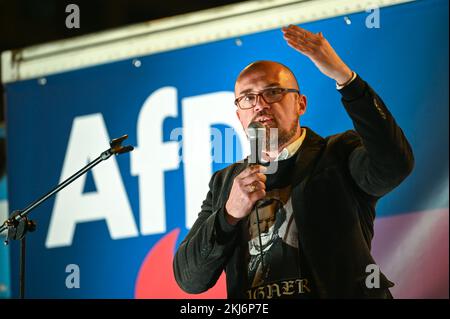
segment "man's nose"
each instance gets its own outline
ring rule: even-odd
[[[257,114],[258,113],[262,110],[270,107],[270,104],[269,104],[265,101],[261,95],[258,95],[257,97],[256,104],[254,108],[254,110]]]

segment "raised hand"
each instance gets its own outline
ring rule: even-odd
[[[315,34],[300,27],[294,25],[290,25],[282,28],[283,36],[289,46],[308,57],[317,67],[322,73],[335,80],[339,84],[343,84],[350,80],[353,74],[350,68],[345,64],[325,38],[321,32]]]

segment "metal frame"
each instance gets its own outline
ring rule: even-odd
[[[65,40],[58,41],[17,50],[6,51],[2,53],[1,59],[2,65],[2,83],[6,83],[35,78],[110,62],[123,60],[229,38],[237,38],[243,35],[278,28],[284,25],[304,23],[363,11],[369,8],[388,6],[415,1],[415,0],[259,0],[224,6],[220,7],[142,23],[109,31],[100,32]]]

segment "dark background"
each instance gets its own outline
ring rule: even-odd
[[[0,0],[0,51],[25,47],[31,45],[85,34],[117,27],[176,15],[245,1],[227,0],[159,0],[155,1],[135,0],[74,0],[70,1],[62,0]],[[65,18],[70,14],[65,12],[65,7],[71,3],[77,4],[80,9],[80,29],[66,29],[65,24]]]
[[[134,0],[74,0],[70,1],[60,0],[0,0],[0,51],[23,48],[28,46],[82,35],[104,30],[118,28],[123,26],[182,14],[245,1],[229,0],[160,0],[156,1]],[[66,6],[72,3],[78,5],[80,10],[80,28],[67,29],[65,25],[66,18],[70,13],[65,12]],[[4,139],[0,136],[0,178],[3,174],[5,164],[4,149]],[[0,86],[0,127],[4,127],[4,109],[3,86]]]

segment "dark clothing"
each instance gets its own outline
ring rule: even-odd
[[[295,168],[295,163],[297,159],[295,155],[285,160],[277,161],[277,169],[275,173],[266,175],[267,179],[265,185],[266,183],[266,191],[269,191],[273,189],[279,189],[291,184],[292,182],[293,172]],[[266,166],[268,164],[262,164]]]
[[[318,298],[385,298],[390,296],[388,288],[394,285],[381,273],[379,289],[366,287],[366,266],[376,263],[370,253],[376,204],[378,199],[396,187],[410,174],[414,165],[412,150],[405,136],[382,101],[366,82],[359,77],[340,91],[344,107],[351,118],[355,129],[324,138],[319,136],[308,128],[305,139],[296,155],[296,164],[292,176],[292,202],[298,233],[299,249],[303,252],[301,256],[309,266]],[[175,278],[182,289],[190,293],[201,293],[214,286],[222,271],[226,271],[228,298],[245,298],[246,265],[243,261],[245,252],[242,248],[243,220],[233,227],[225,221],[225,206],[235,177],[248,166],[243,160],[213,174],[209,185],[210,189],[202,206],[197,220],[177,251],[174,260]]]

